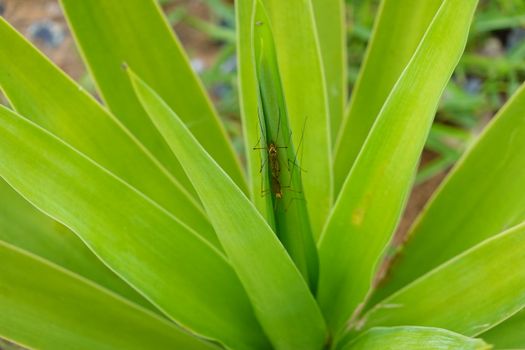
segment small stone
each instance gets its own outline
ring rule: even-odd
[[[65,35],[63,28],[60,24],[50,21],[46,20],[33,23],[28,29],[28,34],[30,39],[43,44],[49,47],[54,48],[58,47],[64,41]]]
[[[503,54],[503,45],[501,41],[497,38],[495,37],[489,37],[484,43],[482,50],[483,55],[490,57],[501,57]]]
[[[199,58],[197,58],[191,60],[191,65],[194,71],[198,73],[199,73],[203,72],[205,68],[205,64],[203,60]]]
[[[464,87],[465,91],[473,95],[478,94],[481,92],[482,84],[483,84],[481,79],[474,77],[470,78],[468,78]]]
[[[237,63],[236,56],[234,55],[233,55],[226,60],[226,61],[221,64],[220,68],[223,73],[228,73],[235,72],[237,67]]]
[[[525,29],[521,28],[516,28],[511,31],[511,32],[508,39],[507,45],[507,49],[511,49],[516,46],[520,44],[521,42],[525,40]]]

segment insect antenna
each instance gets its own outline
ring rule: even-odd
[[[276,141],[275,139],[276,143],[279,137],[279,133],[281,125],[281,109],[279,105],[278,107],[278,122],[276,136]]]
[[[264,114],[264,106],[260,106],[257,110],[258,110],[258,121],[260,130],[259,143],[261,139],[264,141],[264,146],[266,146],[267,148],[268,143],[266,137],[266,129],[262,119]]]

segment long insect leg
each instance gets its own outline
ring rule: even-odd
[[[306,201],[304,197],[291,197],[286,207],[285,208],[285,212],[287,212],[290,208],[294,201]]]
[[[261,177],[261,197],[263,197],[267,195],[269,193],[271,193],[271,188],[264,189],[264,181],[265,177],[261,174],[260,179]],[[262,171],[262,168],[261,169]]]
[[[284,212],[287,212],[295,201],[306,201],[306,199],[302,196],[298,196],[300,197],[292,197],[287,201],[286,206],[283,200],[278,201],[276,200],[275,202],[274,209],[275,211],[278,207],[278,202],[281,202],[283,205]]]
[[[261,100],[260,102],[257,111],[258,122],[260,130],[260,137],[263,141],[267,147],[268,143],[266,132],[266,126],[264,122],[264,114],[265,116],[264,104]],[[260,85],[259,88],[259,94],[261,94],[260,89]]]
[[[302,160],[304,147],[303,143],[304,139],[305,129],[307,118],[305,118],[298,146],[295,152],[295,154],[293,160],[289,158],[288,157],[287,164],[288,170],[290,174],[290,178],[288,186],[285,186],[285,188],[289,188],[290,191],[291,189],[291,185],[295,169],[296,168],[300,169],[299,170],[299,177],[301,177],[302,172],[306,172],[306,170],[301,167],[298,161],[299,153],[302,155],[300,157]],[[290,140],[291,138],[291,132],[290,134]]]
[[[279,106],[278,108],[278,122],[276,135],[276,139],[275,141],[279,139],[279,135],[281,124],[281,110]]]
[[[262,172],[264,168],[264,167],[267,163],[268,162],[268,158],[266,158],[263,162],[262,160],[261,166],[259,172],[260,173],[262,174]]]
[[[305,129],[307,118],[306,116],[305,118],[301,134],[300,140],[296,151],[295,154],[293,162],[293,166],[291,172],[291,176],[293,176],[293,171],[296,166],[300,168],[300,170],[306,171],[304,169],[300,167],[297,163],[297,160],[299,152],[301,152],[301,161],[302,159],[304,148],[303,143],[304,139]]]
[[[288,159],[288,167],[289,171],[291,171],[290,169],[294,167],[296,167],[303,172],[307,172],[308,171],[304,169],[294,160]]]
[[[261,147],[256,147],[260,145],[261,137],[259,137],[257,142],[256,145],[251,149],[253,150],[264,149]]]
[[[292,189],[290,185],[286,185],[288,186],[281,186],[282,189],[285,189],[290,192],[301,194],[304,192],[301,190]]]

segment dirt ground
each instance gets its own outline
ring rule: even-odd
[[[57,1],[47,0],[0,0],[0,3],[3,3],[4,11],[3,15],[8,22],[29,39],[53,61],[59,65],[63,70],[75,79],[81,78],[85,71],[85,69],[76,50],[60,8]]]
[[[64,71],[77,81],[85,74],[86,70],[79,56],[57,0],[0,0],[0,14],[19,31],[30,40]],[[205,35],[190,26],[180,22],[174,28],[183,45],[189,54],[190,58],[199,58],[207,64],[212,61],[217,50],[216,44],[210,42]],[[166,10],[178,6],[184,6],[191,13],[203,18],[208,18],[208,11],[203,2],[187,0],[179,0],[169,6]]]

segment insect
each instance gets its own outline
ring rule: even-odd
[[[274,140],[267,141],[263,121],[259,119],[262,134],[254,150],[264,150],[266,156],[262,162],[260,170],[261,174],[267,166],[269,184],[269,188],[264,189],[264,177],[261,177],[261,196],[271,192],[276,200],[282,200],[284,196],[284,190],[301,194],[302,190],[293,189],[292,184],[294,181],[294,172],[296,169],[303,170],[298,163],[298,151],[291,159],[287,150],[284,155],[279,151],[282,149],[288,150],[288,146],[291,141],[291,131],[288,137],[288,144],[284,146],[279,146]],[[278,122],[274,136],[278,140],[281,129],[281,111],[279,110],[279,115]],[[287,164],[288,174],[282,174],[283,167],[282,162],[287,158]],[[304,124],[303,126],[303,132],[300,140],[298,149],[302,149],[301,147],[304,134]],[[296,196],[290,199],[290,203],[297,199],[304,199]],[[275,207],[277,208],[279,202],[275,201]],[[284,186],[283,181],[289,184]],[[262,143],[261,147],[256,147]],[[297,187],[300,189],[300,185]]]
[[[280,180],[281,170],[281,166],[279,158],[279,149],[287,149],[287,146],[279,146],[273,141],[267,142],[264,134],[266,129],[264,127],[260,117],[259,121],[262,134],[258,144],[262,141],[268,146],[264,147],[254,147],[253,150],[266,150],[267,157],[261,165],[260,173],[262,173],[265,165],[268,164],[270,169],[269,173],[270,177],[270,188],[267,190],[262,190],[262,183],[263,179],[261,177],[261,194],[263,195],[268,192],[273,193],[276,199],[282,199],[283,195],[282,191],[283,187]],[[281,112],[279,109],[279,114],[276,134],[275,137],[279,137],[281,122]]]
[[[287,148],[287,146],[277,146],[272,140],[267,147],[253,147],[254,150],[267,150],[267,159],[262,163],[261,167],[260,172],[262,172],[267,162],[269,164],[270,172],[270,178],[271,186],[269,190],[274,194],[276,198],[281,199],[282,197],[282,187],[279,179],[281,172],[281,165],[279,159],[279,149],[283,148]],[[268,190],[262,190],[262,194],[268,192]]]

